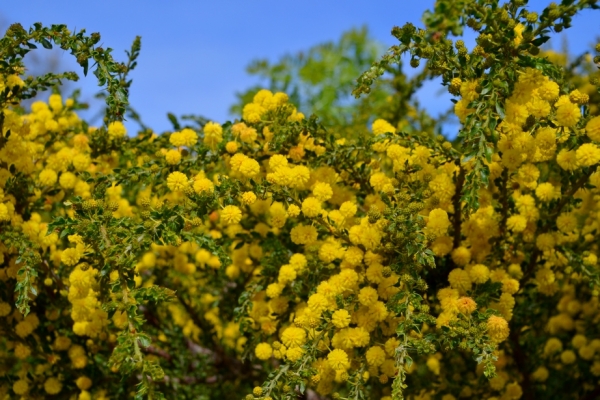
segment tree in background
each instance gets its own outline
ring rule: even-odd
[[[383,46],[369,36],[367,27],[346,31],[338,41],[314,46],[304,52],[285,55],[273,64],[264,59],[254,61],[246,68],[249,74],[259,77],[271,91],[288,93],[292,102],[301,110],[309,115],[313,113],[318,114],[320,122],[329,128],[336,137],[350,137],[369,124],[377,117],[384,118],[396,126],[400,124],[408,132],[422,131],[435,132],[439,131],[435,121],[421,110],[416,99],[412,96],[427,77],[427,73],[421,71],[409,79],[402,71],[403,66],[401,62],[388,68],[386,77],[372,85],[368,98],[355,99],[352,95],[357,76],[372,65],[384,50]],[[238,94],[239,102],[231,107],[231,112],[239,115],[244,105],[251,101],[254,95],[264,87],[256,86]]]

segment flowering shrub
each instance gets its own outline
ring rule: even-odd
[[[141,48],[136,39],[126,64],[113,61],[110,51],[95,47],[100,35],[71,34],[64,26],[11,27],[1,41],[0,128],[0,392],[6,398],[245,398],[443,399],[596,398],[600,392],[600,320],[598,251],[600,215],[600,93],[597,73],[591,74],[591,58],[563,68],[556,55],[539,52],[549,32],[569,27],[572,15],[584,7],[598,8],[592,0],[549,5],[541,15],[525,10],[523,1],[440,1],[424,18],[427,31],[408,24],[391,32],[400,42],[358,79],[355,95],[367,94],[376,79],[408,52],[414,68],[424,59],[426,75],[440,76],[455,100],[454,110],[462,125],[455,144],[427,132],[406,132],[399,121],[374,120],[370,129],[360,127],[342,137],[296,109],[285,94],[261,90],[243,107],[241,120],[222,124],[203,121],[159,135],[147,129],[130,136],[121,121],[127,110],[128,75]],[[77,116],[78,98],[63,99],[57,92],[25,109],[21,102],[75,74],[23,78],[23,56],[36,45],[71,50],[86,73],[91,59],[100,84],[107,86],[105,125],[93,128]],[[463,22],[480,34],[472,51],[447,37],[462,33]]]

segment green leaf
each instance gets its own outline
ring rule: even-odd
[[[46,49],[52,49],[52,44],[46,39],[42,37],[42,38],[39,39],[40,44]]]
[[[169,120],[173,126],[174,130],[180,130],[181,128],[181,127],[175,115],[171,113],[168,113],[167,116]]]
[[[550,38],[549,36],[542,36],[536,39],[531,42],[532,44],[538,47],[547,42]]]
[[[142,346],[142,347],[146,348],[150,346],[151,344],[151,338],[144,334],[138,334],[137,336],[137,340],[139,341]]]

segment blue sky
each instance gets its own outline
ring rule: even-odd
[[[367,25],[371,36],[387,47],[396,43],[390,32],[393,26],[411,22],[419,26],[422,12],[434,5],[434,0],[411,1],[401,0],[366,0],[360,1],[306,0],[295,2],[269,0],[237,1],[224,0],[210,1],[105,0],[94,2],[78,0],[26,0],[0,2],[0,26],[6,28],[10,23],[19,22],[26,28],[38,20],[44,24],[65,23],[71,30],[85,28],[88,33],[101,32],[101,46],[113,48],[115,58],[125,60],[125,52],[136,35],[142,36],[142,50],[137,69],[132,73],[133,85],[129,99],[148,125],[160,132],[171,128],[165,113],[186,114],[199,114],[221,122],[233,118],[227,111],[235,99],[235,94],[258,82],[246,74],[245,67],[254,58],[265,58],[274,61],[284,54],[297,52],[319,43],[337,39],[345,29]],[[600,33],[600,12],[588,10],[574,18],[574,27],[555,37],[552,44],[559,47],[563,36],[567,36],[572,54],[588,50]],[[435,83],[426,86],[416,95],[434,114],[450,106],[449,96],[438,96],[439,86]],[[74,84],[83,89],[84,99],[90,100],[98,90],[93,74]],[[56,53],[61,65],[82,75],[81,70],[68,53]],[[535,0],[529,2],[529,9],[541,11],[548,1]],[[474,37],[467,37],[467,45],[472,42]],[[130,129],[136,126],[128,122]]]

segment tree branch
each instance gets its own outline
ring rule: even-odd
[[[454,211],[453,218],[453,230],[454,228],[453,247],[456,248],[460,246],[462,234],[461,235],[462,216],[461,199],[465,178],[465,170],[460,165],[460,160],[457,160],[456,163],[460,170],[457,178],[457,182],[456,186],[455,193],[452,199]]]

